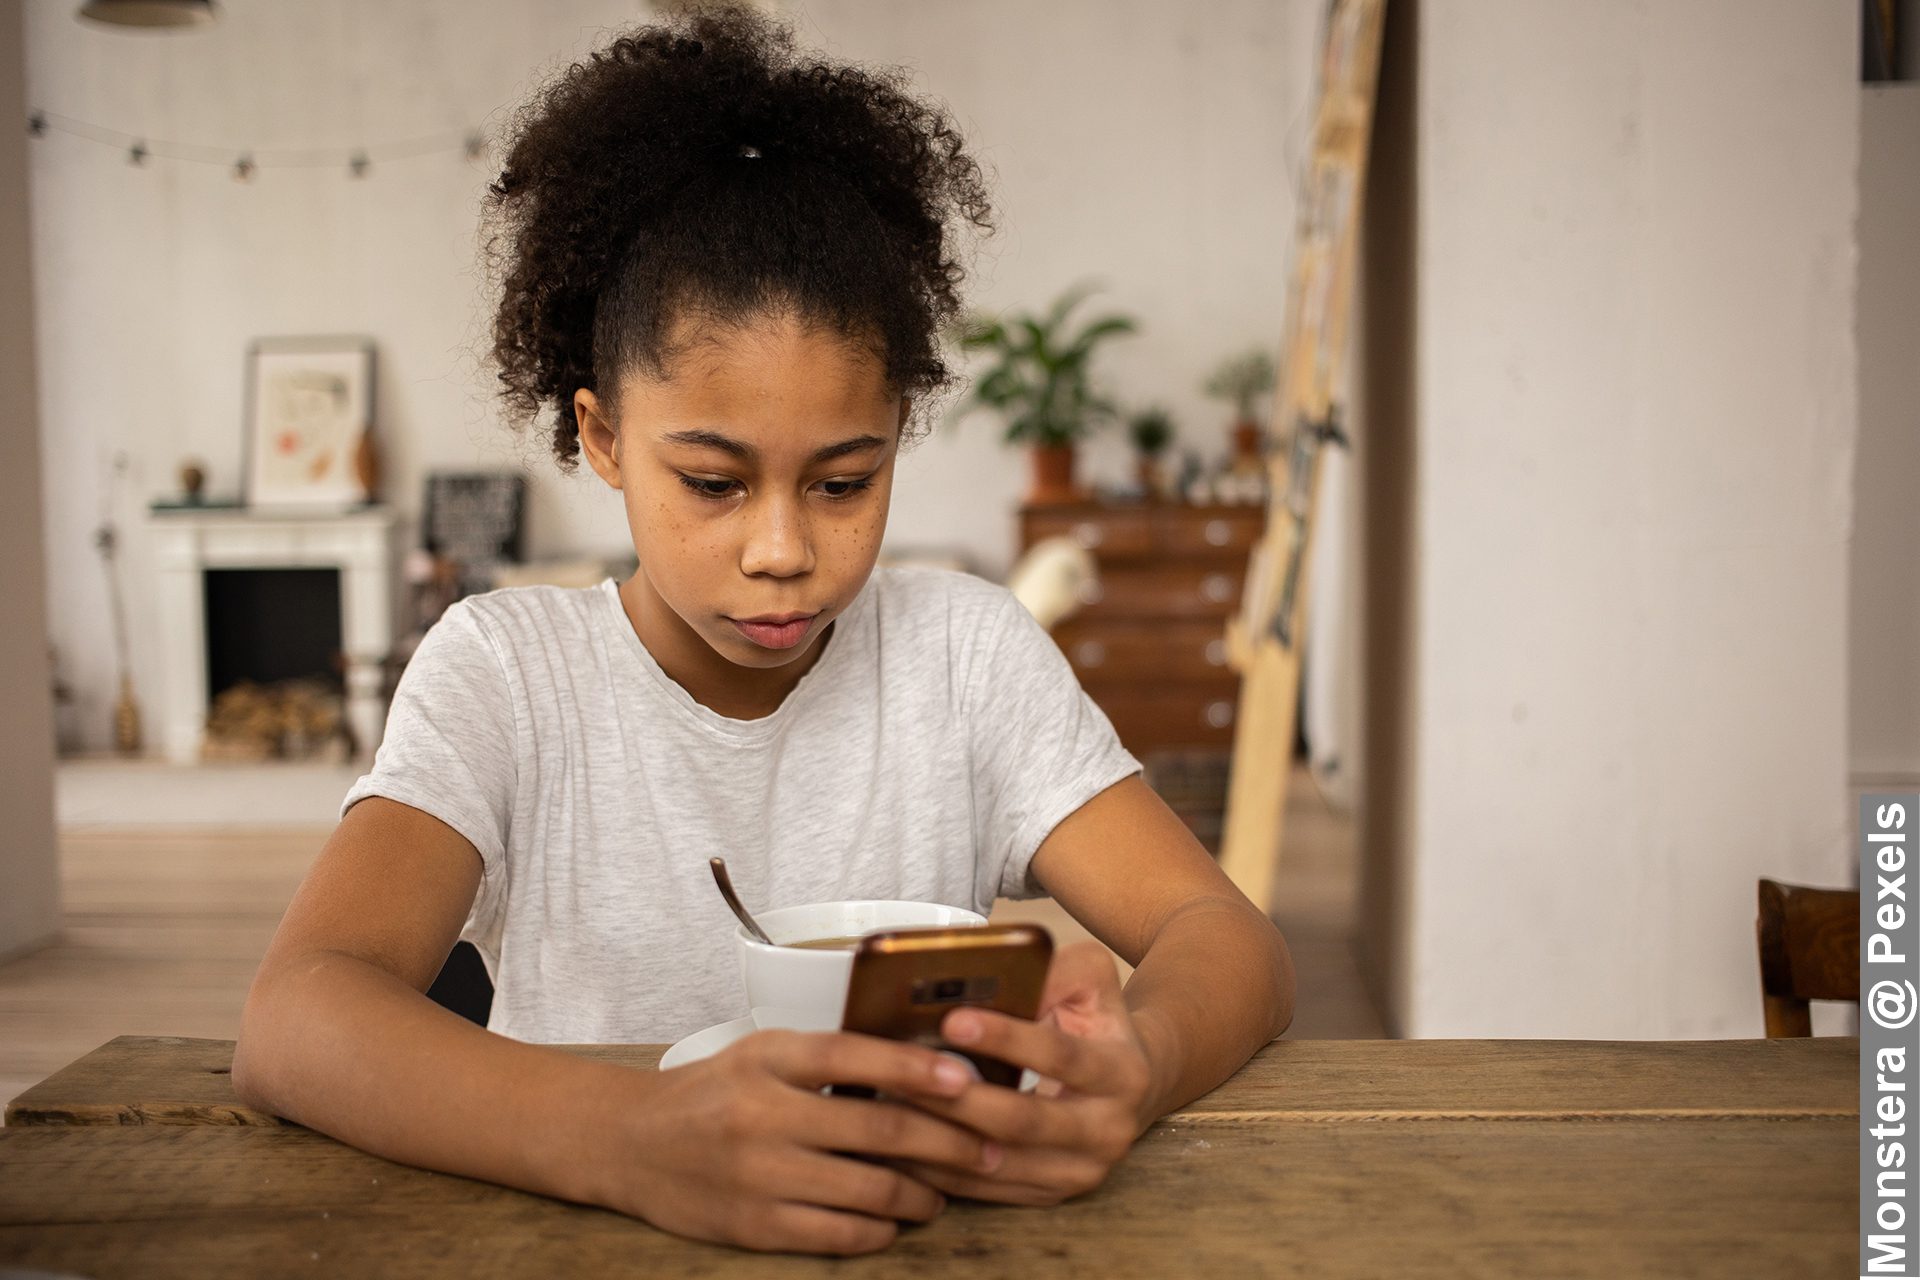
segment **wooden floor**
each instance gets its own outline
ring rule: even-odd
[[[324,828],[257,830],[171,828],[150,830],[69,828],[61,836],[65,929],[56,943],[0,966],[0,1100],[11,1096],[118,1034],[234,1038],[241,1001],[284,907],[327,833]],[[1295,782],[1280,876],[1278,920],[1293,950],[1299,985],[1298,1009],[1289,1037],[1308,1039],[1379,1038],[1382,1026],[1361,989],[1350,951],[1354,873],[1351,823],[1326,805],[1304,773]],[[1088,935],[1052,902],[1001,903],[994,918],[1042,919],[1062,941]]]

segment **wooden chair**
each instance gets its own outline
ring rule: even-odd
[[[1859,892],[1790,886],[1763,878],[1758,881],[1758,918],[1756,922],[1766,1034],[1768,1038],[1811,1036],[1810,999],[1859,1001]]]

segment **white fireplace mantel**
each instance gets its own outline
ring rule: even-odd
[[[171,761],[199,762],[209,706],[204,573],[222,569],[334,568],[340,575],[342,646],[346,656],[346,714],[364,757],[378,744],[383,724],[382,669],[393,643],[392,606],[394,513],[376,506],[342,514],[236,509],[172,509],[153,513],[148,524],[154,550],[164,675],[159,701],[163,751]]]

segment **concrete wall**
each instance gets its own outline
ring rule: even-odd
[[[43,572],[39,451],[34,384],[33,287],[27,209],[22,199],[0,201],[0,417],[7,425],[0,432],[0,544],[9,550],[0,565],[0,669],[7,673],[7,694],[0,701],[0,813],[6,816],[0,835],[0,957],[17,953],[51,937],[58,925],[58,872],[53,820],[53,731]],[[0,0],[0,106],[11,113],[24,103],[22,17],[18,0]],[[19,193],[26,183],[27,139],[24,129],[0,129],[0,188]]]
[[[489,170],[454,155],[389,164],[358,183],[335,171],[264,170],[243,186],[222,170],[155,160],[137,169],[112,151],[56,134],[31,146],[36,268],[47,287],[38,301],[52,627],[90,745],[105,744],[113,685],[104,593],[87,537],[99,518],[108,457],[127,448],[135,471],[120,517],[135,522],[148,496],[172,489],[183,457],[204,458],[216,490],[238,486],[243,352],[256,335],[367,332],[379,344],[379,414],[389,498],[411,517],[426,468],[533,461],[530,537],[535,553],[618,552],[628,544],[619,505],[591,479],[563,480],[504,428],[475,360],[485,321],[472,244],[477,203]],[[879,0],[807,0],[785,6],[802,41],[841,57],[912,66],[920,90],[946,100],[995,177],[1003,229],[980,254],[974,297],[981,306],[1042,305],[1082,276],[1106,280],[1100,303],[1139,314],[1144,334],[1113,346],[1104,369],[1122,400],[1163,399],[1181,420],[1184,442],[1218,452],[1229,410],[1197,389],[1219,356],[1279,338],[1292,199],[1319,7],[1313,0],[1218,0],[1201,8],[1146,0],[966,0],[926,6]],[[512,106],[539,73],[647,14],[638,0],[339,0],[325,4],[228,4],[218,25],[180,35],[123,34],[76,23],[73,0],[30,0],[27,26],[31,99],[43,108],[154,137],[258,147],[343,146],[460,128]],[[890,538],[895,547],[958,546],[993,573],[1013,554],[1012,506],[1026,483],[1024,456],[1002,449],[992,423],[971,421],[928,441],[902,464]],[[129,566],[134,635],[152,634],[146,566],[137,546]],[[1117,439],[1094,452],[1093,473],[1117,478],[1127,467]],[[142,644],[134,658],[141,689],[157,687],[156,655]]]
[[[1408,1036],[1720,1037],[1761,1034],[1753,931],[1755,878],[1847,884],[1846,582],[1856,408],[1852,331],[1859,106],[1857,14],[1847,6],[1713,0],[1679,6],[1453,0],[1420,6],[1410,224],[1398,240],[1412,268],[1409,331],[1393,335],[1409,400],[1398,460],[1413,467],[1391,518],[1412,521],[1395,570],[1400,611],[1370,643],[1370,670],[1401,672],[1398,741],[1367,740],[1401,763],[1401,776],[1368,780],[1372,824],[1367,913],[1394,930],[1370,961],[1391,1027]]]
[[[1860,432],[1856,470],[1854,537],[1851,562],[1851,764],[1860,779],[1920,776],[1920,82],[1862,86],[1858,300]]]

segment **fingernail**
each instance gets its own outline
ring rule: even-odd
[[[963,1043],[970,1043],[978,1040],[981,1032],[980,1022],[978,1018],[965,1014],[956,1014],[950,1018],[947,1028],[947,1035],[950,1040]]]
[[[1002,1149],[998,1144],[991,1142],[983,1144],[980,1163],[982,1170],[986,1172],[992,1172],[1001,1164],[1004,1154]]]
[[[940,1059],[932,1069],[936,1080],[942,1087],[957,1092],[961,1090],[970,1082],[971,1076],[967,1069],[960,1064],[950,1059]]]

